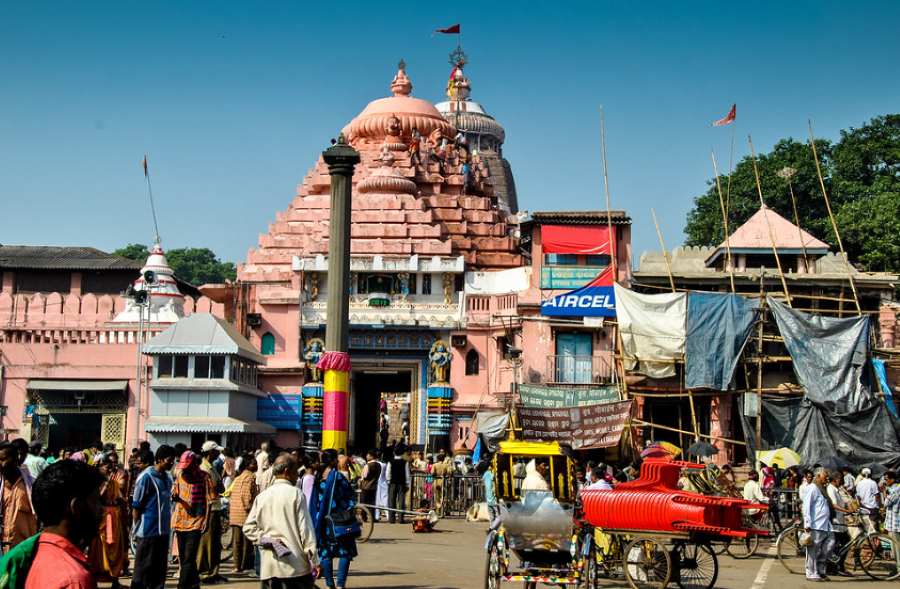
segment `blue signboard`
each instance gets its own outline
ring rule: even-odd
[[[554,296],[542,303],[541,308],[541,314],[547,316],[574,317],[616,317],[614,290],[612,283],[612,271],[609,267],[587,285],[572,291]]]

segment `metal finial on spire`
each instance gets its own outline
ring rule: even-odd
[[[405,72],[406,65],[405,60],[401,58],[398,64],[398,69]]]
[[[459,45],[454,51],[450,53],[450,57],[449,61],[450,65],[462,68],[469,62],[467,56]]]

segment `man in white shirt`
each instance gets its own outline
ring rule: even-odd
[[[606,474],[605,467],[598,466],[593,469],[591,473],[591,483],[585,489],[612,490],[613,488],[609,481],[606,480]]]
[[[316,548],[316,536],[304,494],[296,485],[298,474],[298,464],[290,454],[281,454],[274,462],[271,469],[276,477],[270,487],[257,496],[243,526],[243,531],[247,539],[260,547],[260,578],[263,589],[311,589],[315,588],[313,572],[317,577],[321,569]]]
[[[806,579],[810,581],[822,581],[827,579],[826,570],[827,559],[834,545],[833,529],[831,521],[829,503],[822,490],[827,481],[827,471],[820,468],[816,470],[814,482],[809,485],[804,494],[802,507],[803,523],[805,531],[811,534],[811,543],[806,546],[806,563],[805,567]]]
[[[845,467],[840,470],[843,475],[843,487],[852,497],[855,492],[855,486],[856,482],[854,477],[849,467]]]
[[[40,456],[40,454],[43,448],[42,443],[35,441],[30,444],[28,454],[25,459],[23,464],[28,470],[33,480],[36,480],[46,467],[47,465],[46,459]]]
[[[875,533],[878,529],[878,517],[881,501],[880,493],[877,482],[871,478],[871,471],[868,467],[861,470],[862,479],[856,484],[856,493],[860,506],[862,509],[861,514],[863,522],[868,533]]]
[[[759,475],[755,470],[748,473],[748,479],[743,488],[742,495],[744,499],[753,503],[760,503],[767,504],[770,500],[763,494],[759,482]],[[748,511],[748,515],[752,515],[760,511],[756,509],[753,509]]]
[[[803,481],[800,485],[798,489],[798,496],[801,503],[803,502],[806,492],[813,483],[813,472],[809,470],[805,470],[803,473]]]

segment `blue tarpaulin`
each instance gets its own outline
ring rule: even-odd
[[[299,430],[301,419],[301,394],[294,394],[271,393],[266,397],[257,399],[257,420],[272,426],[279,430]]]
[[[883,360],[879,359],[872,359],[872,363],[881,389],[884,395],[885,403],[892,415],[896,418],[899,416],[893,398],[891,389],[887,381],[886,367]]]
[[[705,388],[723,390],[729,390],[737,363],[751,333],[755,320],[755,314],[760,301],[729,293],[690,292],[688,296],[686,348],[685,346],[686,366],[685,383],[687,388]]]

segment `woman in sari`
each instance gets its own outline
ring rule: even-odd
[[[357,556],[356,535],[348,534],[335,537],[330,531],[326,521],[328,515],[351,509],[356,505],[355,494],[346,477],[342,475],[338,469],[338,455],[333,449],[322,451],[321,470],[313,496],[313,505],[310,510],[316,531],[319,556],[322,568],[322,575],[328,589],[345,589],[351,560]],[[336,577],[333,567],[333,558],[339,559]]]
[[[116,463],[107,460],[100,464],[99,469],[105,480],[100,490],[101,503],[103,508],[103,515],[99,528],[99,532],[92,542],[88,551],[88,555],[91,568],[97,580],[111,582],[113,589],[119,587],[119,579],[125,571],[128,557],[127,538],[124,513],[126,505],[123,494],[122,477],[116,473]]]

